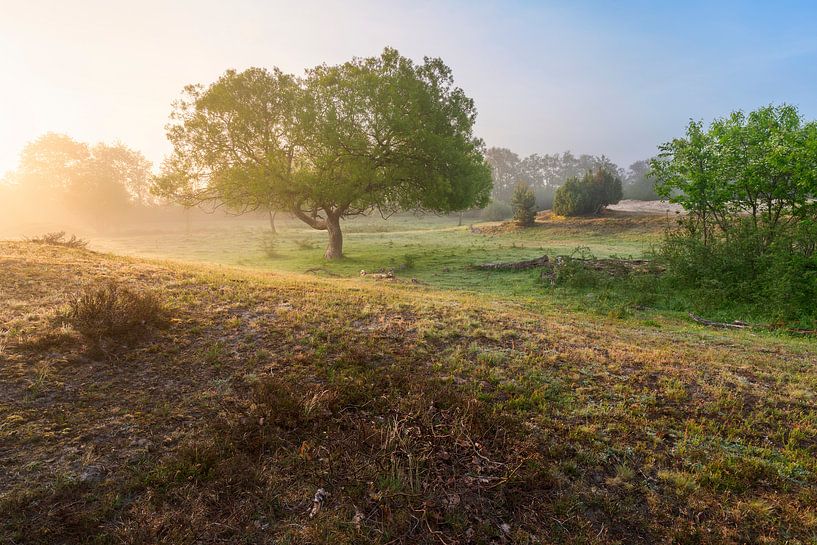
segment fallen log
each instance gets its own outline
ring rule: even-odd
[[[547,266],[549,262],[549,259],[547,255],[543,255],[543,256],[533,259],[515,262],[503,262],[493,263],[473,264],[471,267],[478,270],[524,270],[539,267]]]

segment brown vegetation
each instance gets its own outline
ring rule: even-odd
[[[130,340],[145,334],[149,328],[166,325],[166,310],[156,294],[146,291],[134,291],[113,280],[107,279],[85,286],[81,292],[69,300],[68,309],[63,319],[96,347],[106,340]]]
[[[56,232],[50,232],[45,234],[27,239],[30,242],[37,244],[43,244],[73,248],[84,248],[88,246],[88,241],[77,237],[72,234],[70,238],[66,238],[66,234],[63,230]]]
[[[568,314],[542,316],[509,303],[489,302],[407,284],[260,274],[157,264],[44,245],[0,242],[0,348],[0,468],[0,540],[15,543],[593,543],[685,542],[690,543],[807,543],[817,533],[817,419],[817,361],[812,343],[728,331],[686,330],[673,321],[640,327]],[[158,293],[175,311],[170,325],[130,348],[89,358],[74,330],[55,327],[65,300],[82,287],[115,277],[137,291]]]

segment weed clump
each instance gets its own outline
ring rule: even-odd
[[[69,301],[65,321],[81,334],[86,339],[98,345],[105,340],[130,340],[144,333],[147,328],[163,326],[166,322],[166,309],[158,297],[154,293],[134,291],[114,281],[107,281],[100,285],[96,284],[88,286],[79,294]]]
[[[30,243],[58,246],[73,248],[84,248],[88,246],[88,241],[77,237],[73,234],[67,239],[65,231],[47,233],[40,236],[27,239]]]

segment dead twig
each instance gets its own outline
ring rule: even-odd
[[[779,328],[772,325],[751,324],[746,322],[736,320],[732,322],[719,322],[708,320],[689,312],[688,314],[691,319],[697,323],[711,327],[726,329],[739,329],[762,330],[768,331],[781,330],[791,334],[806,335],[817,335],[817,330],[802,329],[794,328]]]
[[[740,321],[734,321],[730,323],[711,321],[698,316],[691,312],[687,313],[691,319],[697,323],[711,327],[734,329],[748,329],[757,328],[762,326],[753,325]]]

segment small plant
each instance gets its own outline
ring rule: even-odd
[[[63,230],[58,232],[52,232],[44,234],[38,237],[34,237],[26,240],[32,243],[66,247],[73,248],[86,248],[88,241],[77,237],[72,234],[70,238],[66,238],[66,234]]]
[[[516,186],[513,194],[511,204],[513,209],[514,219],[518,225],[525,227],[531,226],[535,223],[536,207],[536,202],[533,190],[525,183],[521,183]]]
[[[411,270],[415,268],[417,256],[413,254],[408,253],[403,255],[399,267],[400,270]]]
[[[219,340],[210,345],[203,353],[203,358],[206,363],[213,366],[219,367],[226,353],[226,346],[223,341]]]
[[[129,340],[144,332],[148,327],[160,327],[165,324],[166,310],[157,296],[151,293],[134,291],[113,281],[108,281],[101,285],[90,285],[68,303],[69,307],[64,320],[87,339],[97,346],[104,340],[109,339]]]

